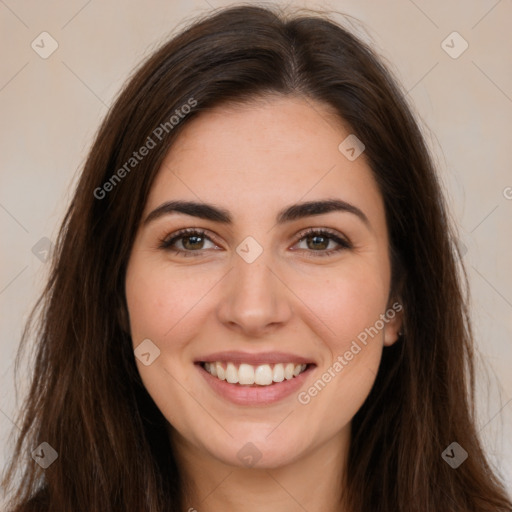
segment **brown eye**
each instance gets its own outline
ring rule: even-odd
[[[187,236],[181,237],[183,247],[188,250],[199,249],[201,249],[203,244],[204,244],[204,237],[195,235],[191,235]]]
[[[182,230],[165,239],[160,241],[159,249],[168,250],[173,250],[175,253],[186,256],[193,256],[200,255],[203,249],[205,249],[204,244],[208,241],[215,245],[205,232],[197,229],[185,229],[187,230]]]
[[[328,256],[334,253],[337,253],[343,250],[351,249],[352,245],[349,241],[342,238],[336,234],[324,229],[322,230],[312,229],[302,234],[299,243],[306,240],[306,252],[318,253],[313,256]],[[335,246],[331,245],[331,249],[328,249],[331,243]]]
[[[315,250],[320,249],[327,249],[328,245],[331,240],[329,238],[322,235],[310,235],[306,237],[308,248]]]

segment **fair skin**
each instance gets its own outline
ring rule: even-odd
[[[182,213],[162,214],[139,227],[130,257],[126,278],[126,294],[134,349],[147,338],[160,349],[160,356],[147,366],[135,360],[145,387],[169,423],[169,433],[189,489],[185,504],[201,512],[230,511],[260,512],[269,510],[314,512],[339,510],[342,477],[349,446],[351,420],[372,389],[383,349],[396,341],[401,324],[401,314],[394,315],[343,367],[307,404],[297,400],[336,362],[366,328],[374,325],[390,307],[390,276],[389,243],[382,198],[364,155],[350,162],[337,148],[350,132],[326,110],[325,106],[310,99],[273,97],[266,101],[213,109],[189,122],[176,140],[152,186],[142,219],[168,200],[207,202],[230,212],[231,225]],[[211,376],[197,363],[197,358],[219,351],[241,351],[252,354],[280,351],[303,357],[310,363],[299,388],[276,402],[247,404],[233,403],[206,382]],[[367,222],[351,211],[333,211],[276,223],[278,212],[293,204],[330,199],[345,201],[363,213]],[[187,227],[205,230],[207,238],[181,237],[168,249],[159,248],[160,241]],[[250,263],[235,250],[250,235],[264,251]],[[323,235],[297,236],[309,228],[326,229],[350,243],[349,249]],[[243,448],[260,457],[252,466],[237,455]],[[188,258],[172,250],[187,251]]]

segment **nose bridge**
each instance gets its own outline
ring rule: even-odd
[[[291,310],[286,294],[285,288],[274,273],[275,264],[270,250],[264,250],[254,259],[245,256],[255,249],[249,244],[249,249],[245,254],[240,250],[248,247],[242,243],[233,257],[233,270],[228,274],[218,312],[221,321],[232,326],[236,325],[241,329],[255,333],[266,329],[270,326],[285,322],[289,318]]]

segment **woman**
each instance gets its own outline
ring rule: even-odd
[[[11,502],[11,510],[191,511],[230,510],[442,511],[506,511],[512,504],[481,448],[473,414],[473,344],[456,245],[435,171],[419,130],[397,85],[369,47],[326,17],[308,16],[287,18],[268,9],[246,6],[224,9],[194,23],[151,56],[130,80],[99,130],[59,236],[49,283],[40,301],[36,366],[30,393],[19,421],[23,427],[3,485],[12,485],[15,468],[24,466],[24,477]]]

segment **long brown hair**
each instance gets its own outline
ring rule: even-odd
[[[29,393],[16,421],[21,429],[2,484],[13,491],[9,505],[12,510],[36,510],[155,512],[182,510],[183,481],[166,431],[166,421],[144,388],[135,365],[124,295],[125,269],[146,198],[162,160],[183,127],[199,113],[225,102],[243,102],[264,94],[299,95],[330,105],[366,147],[365,155],[384,198],[392,258],[392,289],[404,305],[404,334],[392,347],[385,347],[377,379],[367,399],[354,418],[344,496],[350,512],[426,512],[511,511],[512,504],[484,454],[475,428],[473,340],[464,290],[467,285],[438,179],[422,135],[400,88],[372,50],[350,32],[324,15],[307,13],[288,16],[275,8],[237,6],[213,12],[190,25],[155,52],[135,73],[112,106],[95,139],[56,242],[49,281],[26,326],[16,361],[16,370],[31,332],[36,336],[35,360]],[[44,470],[32,460],[32,451],[45,441],[59,454],[57,460]],[[441,454],[456,441],[470,456],[455,470]],[[143,158],[131,160],[150,137],[155,144]],[[15,472],[23,469],[21,481],[15,485]]]

